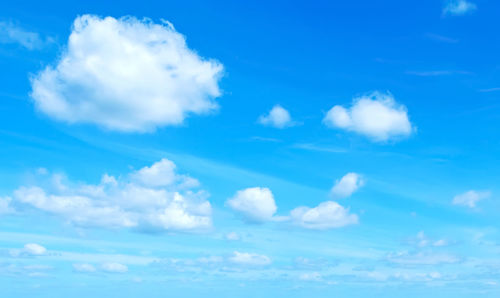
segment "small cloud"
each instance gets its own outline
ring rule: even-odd
[[[231,233],[226,234],[225,238],[228,240],[232,241],[236,241],[240,240],[240,235],[235,232],[229,232]]]
[[[304,273],[299,276],[299,279],[303,281],[322,281],[322,276],[320,273],[316,272],[307,272],[309,273]]]
[[[29,31],[21,27],[10,22],[0,22],[0,43],[16,43],[29,50],[35,50],[43,48],[46,45],[52,42],[52,38],[48,38],[44,41],[38,33]]]
[[[307,143],[298,143],[291,146],[294,148],[311,151],[323,152],[334,153],[344,153],[349,152],[345,149],[344,149],[336,147],[320,146],[315,144]]]
[[[421,265],[430,265],[449,264],[453,264],[457,263],[461,261],[461,259],[453,255],[445,254],[436,254],[420,252],[416,253],[400,252],[399,253],[391,254],[386,259],[391,263],[402,265],[412,266]]]
[[[491,92],[500,91],[500,88],[498,87],[494,88],[482,89],[478,91],[480,92]]]
[[[25,257],[42,256],[47,254],[47,249],[44,247],[38,244],[34,243],[28,243],[21,249],[14,249],[10,250],[10,255],[14,257]]]
[[[290,217],[292,221],[301,226],[308,229],[312,229],[323,230],[341,227],[358,223],[358,216],[354,214],[350,214],[348,209],[333,201],[328,201],[320,204],[316,207],[312,208],[303,206],[293,209],[290,214]]]
[[[252,138],[251,136],[251,140],[256,141],[266,142],[277,143],[282,142],[282,140],[274,138],[264,137],[257,136],[253,136]]]
[[[464,206],[471,208],[477,207],[476,206],[477,202],[478,202],[483,199],[490,197],[491,193],[488,191],[477,191],[471,190],[462,194],[455,196],[452,201],[453,205],[457,205]]]
[[[235,251],[232,256],[227,259],[232,263],[240,265],[259,266],[263,266],[271,264],[271,260],[268,256],[252,253],[248,253]]]
[[[275,105],[268,114],[260,116],[258,120],[258,124],[259,123],[266,126],[270,126],[281,129],[295,125],[291,118],[290,113],[285,109],[279,105]]]
[[[0,197],[0,215],[2,215],[12,213],[14,212],[13,208],[10,205],[10,204],[12,200],[10,197]]]
[[[337,105],[330,109],[324,118],[323,123],[329,127],[348,130],[366,136],[375,141],[381,142],[400,137],[406,137],[410,135],[414,129],[409,120],[406,107],[397,103],[392,95],[378,92],[374,92],[368,95],[355,98],[351,107],[346,109],[343,106]]]
[[[443,14],[446,15],[461,16],[472,12],[476,10],[477,9],[477,5],[473,3],[466,0],[448,0],[445,5],[443,9]]]
[[[437,247],[441,247],[446,246],[449,244],[447,240],[443,239],[438,239],[440,240],[437,240],[433,242],[433,246]]]
[[[74,271],[82,273],[91,273],[96,272],[96,268],[93,265],[84,263],[82,264],[73,264],[73,267]]]
[[[418,247],[422,248],[430,246],[439,247],[447,246],[449,243],[448,241],[444,239],[434,240],[427,237],[423,231],[420,231],[415,238],[411,239],[410,238],[410,243]]]
[[[30,255],[37,256],[45,255],[47,251],[46,248],[38,244],[33,243],[29,243],[24,246],[24,252]]]
[[[451,75],[471,75],[472,73],[467,71],[453,70],[437,70],[433,71],[406,71],[405,73],[409,75],[412,75],[424,77],[444,76]]]
[[[111,273],[124,273],[128,271],[128,267],[125,265],[118,263],[103,263],[101,267],[103,271]]]
[[[360,175],[356,173],[348,173],[339,180],[337,180],[335,185],[331,190],[332,197],[337,198],[343,198],[351,196],[355,191],[364,185],[364,181]]]
[[[449,37],[437,34],[429,33],[428,32],[425,36],[430,39],[434,40],[435,41],[447,43],[458,43],[459,41],[460,40]]]
[[[238,191],[235,196],[228,200],[226,203],[229,207],[243,216],[247,221],[251,222],[260,223],[272,220],[273,216],[277,212],[277,207],[271,190],[267,188],[255,187]]]

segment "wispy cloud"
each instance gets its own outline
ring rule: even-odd
[[[346,150],[341,148],[324,146],[308,143],[297,143],[292,146],[292,148],[302,149],[305,150],[322,152],[339,153],[345,153],[348,151]]]
[[[470,75],[474,73],[468,71],[452,70],[436,70],[434,71],[406,71],[405,74],[419,76],[425,77],[432,76],[438,76],[457,75]]]
[[[488,191],[479,191],[471,190],[464,193],[455,196],[452,201],[453,205],[457,205],[464,206],[471,208],[477,207],[476,206],[476,204],[481,200],[490,197],[491,193]]]
[[[6,43],[18,44],[25,48],[29,50],[35,50],[43,48],[46,45],[54,41],[49,37],[45,39],[41,37],[39,33],[30,31],[23,28],[11,22],[0,22],[0,43],[8,44]]]
[[[447,43],[457,43],[460,41],[457,39],[453,38],[437,34],[431,33],[427,33],[425,36],[430,39],[435,41]]]
[[[491,92],[500,91],[500,87],[495,87],[497,88],[480,89],[479,92]]]

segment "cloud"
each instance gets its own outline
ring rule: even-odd
[[[275,105],[268,114],[260,116],[258,120],[259,123],[266,126],[270,126],[281,129],[292,126],[294,124],[288,111],[279,105]]]
[[[137,181],[144,185],[154,187],[158,187],[171,186],[175,184],[182,188],[191,188],[199,186],[199,182],[197,180],[185,175],[179,175],[175,172],[176,166],[173,162],[169,160],[164,158],[149,167],[145,167],[132,174],[132,178]]]
[[[452,201],[453,205],[457,205],[464,206],[472,208],[476,207],[476,203],[483,199],[488,198],[491,194],[490,192],[486,191],[480,192],[472,190],[471,190],[462,194],[455,196]]]
[[[437,34],[429,33],[427,33],[426,36],[427,37],[431,39],[439,42],[450,43],[457,43],[460,41],[457,39],[453,38]]]
[[[447,240],[443,239],[433,240],[427,237],[423,231],[420,231],[415,238],[410,240],[410,243],[416,246],[421,248],[430,246],[439,247],[447,246],[449,244]]]
[[[95,267],[93,265],[84,263],[82,264],[73,264],[73,267],[74,271],[82,273],[92,273],[97,271]]]
[[[52,118],[69,123],[91,123],[107,129],[125,132],[152,132],[158,127],[182,124],[185,118],[192,114],[204,114],[214,111],[218,106],[214,99],[221,94],[218,84],[224,66],[213,60],[206,60],[188,47],[184,36],[177,32],[171,24],[165,21],[158,25],[147,19],[139,20],[133,17],[125,17],[118,19],[111,17],[102,18],[92,15],[83,15],[75,19],[66,49],[54,66],[48,66],[31,79],[32,91],[31,95],[38,110]]]
[[[256,254],[254,253],[248,253],[235,251],[232,256],[228,257],[228,261],[234,264],[242,265],[259,266],[263,266],[271,264],[271,260],[268,256]]]
[[[35,256],[45,255],[47,251],[46,248],[38,244],[33,243],[29,243],[24,246],[24,252],[30,255]]]
[[[243,216],[247,221],[251,222],[260,223],[272,220],[273,216],[277,212],[277,207],[271,190],[267,188],[255,187],[238,191],[235,196],[228,200],[226,203],[229,207]]]
[[[225,237],[227,240],[236,241],[241,239],[239,238],[241,238],[239,234],[235,232],[231,232],[227,234],[226,233]]]
[[[449,15],[460,16],[474,11],[477,9],[477,5],[473,3],[466,0],[448,0],[443,9],[443,14],[445,15]]]
[[[491,92],[500,91],[500,88],[497,87],[495,88],[482,89],[478,91],[480,92]]]
[[[397,103],[391,94],[387,94],[375,92],[368,95],[354,98],[352,107],[347,109],[342,106],[337,105],[330,109],[323,120],[323,123],[329,127],[343,129],[355,132],[368,137],[375,141],[386,141],[398,137],[407,137],[412,133],[413,129],[409,120],[406,107]]]
[[[306,272],[308,273],[304,273],[299,276],[299,279],[303,281],[322,281],[322,276],[320,273],[316,272]]]
[[[453,75],[457,74],[460,75],[468,75],[472,74],[471,72],[458,70],[435,70],[433,71],[406,71],[405,73],[409,75],[413,75],[417,76],[426,77],[440,76]]]
[[[355,173],[348,173],[339,180],[337,180],[335,185],[331,190],[332,197],[337,198],[343,198],[351,196],[355,191],[364,185],[364,181],[359,174]]]
[[[348,209],[333,201],[328,201],[320,204],[317,207],[311,208],[303,206],[293,209],[290,214],[291,220],[297,224],[305,228],[322,230],[341,227],[358,223],[358,216],[354,214],[350,214]]]
[[[103,271],[111,273],[124,273],[128,271],[128,267],[125,265],[118,263],[103,263],[101,267]]]
[[[37,209],[62,218],[71,223],[80,226],[93,226],[111,228],[131,228],[141,230],[158,230],[187,231],[203,230],[211,227],[211,204],[206,200],[207,194],[203,190],[195,191],[191,189],[185,189],[186,176],[164,171],[165,165],[175,168],[171,161],[163,159],[150,167],[146,167],[120,179],[104,174],[100,183],[95,185],[91,184],[75,183],[68,181],[60,175],[51,175],[45,183],[41,182],[42,186],[23,186],[14,191],[14,197],[17,204]],[[167,174],[168,178],[162,176]],[[146,178],[151,180],[142,180]]]
[[[28,31],[21,27],[10,22],[0,22],[0,43],[16,43],[29,50],[35,50],[40,49],[52,41],[49,37],[47,40],[43,40],[38,33]]]
[[[387,259],[389,262],[401,265],[406,265],[410,266],[415,265],[428,265],[451,264],[457,263],[461,261],[461,259],[455,256],[447,254],[436,254],[420,252],[417,253],[399,252],[400,253],[390,254]]]
[[[10,255],[14,257],[27,257],[38,256],[42,256],[47,254],[47,249],[44,247],[38,244],[34,243],[28,243],[21,249],[14,249],[10,250]]]
[[[10,197],[0,197],[0,215],[4,214],[8,214],[13,212],[13,208],[11,208],[10,204],[12,200]]]

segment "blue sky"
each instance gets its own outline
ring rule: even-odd
[[[483,0],[386,1],[253,1],[249,3],[217,1],[65,2],[53,1],[0,4],[0,280],[3,297],[139,297],[339,297],[496,297],[500,296],[499,190],[500,41],[496,25],[500,3]]]

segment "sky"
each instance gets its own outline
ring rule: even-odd
[[[47,1],[0,2],[0,285],[3,297],[227,297],[389,297],[500,297],[500,187],[500,39],[497,25],[500,2],[484,0],[360,1],[137,1]]]

